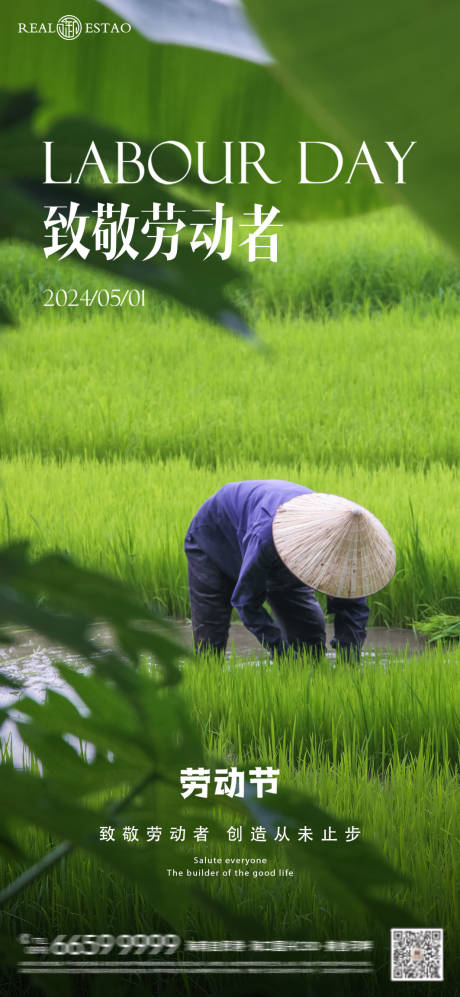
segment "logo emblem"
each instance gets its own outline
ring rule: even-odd
[[[82,33],[82,25],[80,20],[76,16],[70,15],[63,15],[57,22],[56,29],[60,37],[65,40],[74,40]]]

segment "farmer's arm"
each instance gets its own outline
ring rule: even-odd
[[[266,589],[267,577],[271,562],[269,548],[255,532],[245,538],[243,559],[239,576],[231,600],[246,628],[256,636],[260,643],[272,650],[283,652],[284,646],[280,630],[268,612],[264,609],[263,604],[266,597]]]
[[[345,599],[331,596],[327,596],[327,612],[334,615],[334,636],[331,642],[332,646],[339,650],[347,657],[359,655],[362,644],[366,637],[366,627],[369,614],[369,610],[365,598]]]

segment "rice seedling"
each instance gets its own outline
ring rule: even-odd
[[[458,640],[460,637],[460,617],[451,614],[439,613],[427,617],[420,621],[415,621],[413,625],[416,632],[423,634],[428,638],[429,643],[437,642]]]

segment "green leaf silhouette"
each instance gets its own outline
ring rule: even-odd
[[[274,0],[244,0],[253,23],[279,63],[278,71],[293,94],[322,127],[328,140],[339,145],[343,142],[356,156],[363,140],[378,158],[378,167],[387,192],[401,198],[458,250],[460,245],[458,222],[460,207],[458,168],[460,156],[460,133],[452,117],[452,109],[458,103],[459,89],[457,42],[460,29],[460,9],[455,0],[447,0],[440,4],[389,1],[386,5],[369,4],[362,0],[349,5],[338,5],[328,0],[320,4],[305,0],[289,0],[281,5]],[[413,141],[417,142],[406,160],[405,184],[395,185],[396,161],[384,143],[393,140],[402,155]],[[370,173],[366,168],[358,167],[358,172]]]

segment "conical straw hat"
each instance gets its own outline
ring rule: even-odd
[[[396,557],[391,538],[381,522],[367,509],[345,498],[325,493],[306,493],[289,500],[277,509],[273,522],[273,536],[276,549],[281,559],[296,577],[318,591],[342,598],[355,598],[372,594],[385,586],[395,573]]]

